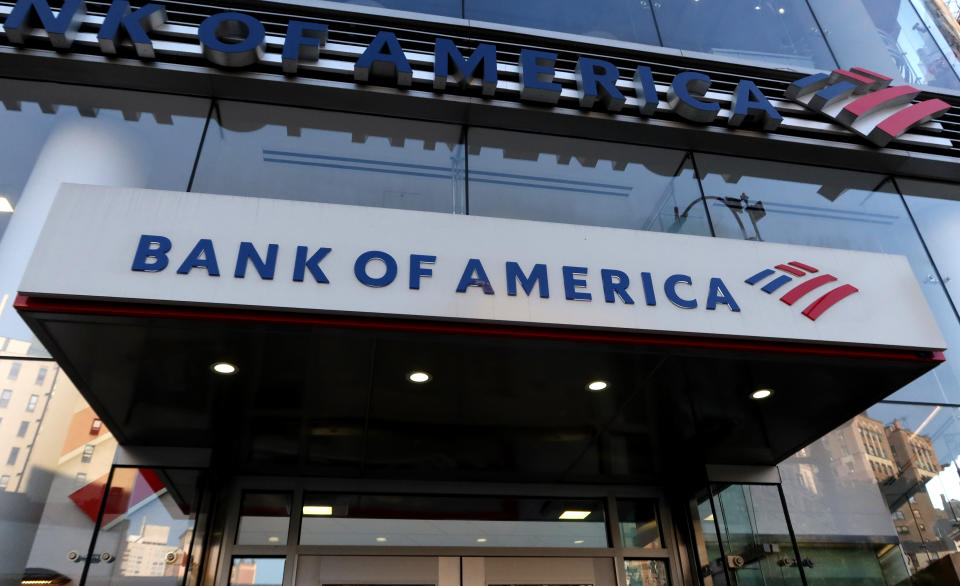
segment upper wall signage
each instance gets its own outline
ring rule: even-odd
[[[943,114],[951,107],[941,100],[929,100],[908,108],[910,101],[920,93],[910,86],[888,87],[891,79],[859,68],[806,77],[789,86],[786,97],[825,114],[880,147],[911,129]],[[580,108],[648,117],[656,112],[661,101],[649,66],[637,66],[625,81],[618,67],[606,60],[579,56],[574,74]],[[267,35],[263,23],[249,14],[221,11],[201,21],[196,33],[205,60],[224,68],[245,68],[263,60],[267,50]],[[464,56],[452,40],[438,37],[434,47],[433,88],[442,92],[450,82],[465,88],[476,87],[484,97],[493,97],[498,91],[498,67],[496,46],[481,42],[469,56]],[[122,43],[130,43],[140,59],[154,59],[156,55],[151,33],[168,21],[164,6],[152,2],[134,10],[127,0],[113,0],[96,36],[101,52],[116,56]],[[55,14],[46,0],[18,0],[3,25],[10,42],[24,44],[33,27],[43,27],[55,49],[67,49],[72,45],[84,15],[84,0],[64,0],[62,9]],[[354,63],[354,80],[364,83],[377,79],[405,87],[413,85],[413,70],[395,34],[381,30]],[[675,75],[665,94],[667,108],[685,120],[703,124],[714,122],[722,110],[719,102],[706,96],[712,82],[709,76],[700,72],[683,71]],[[555,70],[558,54],[547,51],[522,48],[517,62],[521,100],[556,106],[563,92]],[[780,126],[784,118],[752,80],[738,81],[726,117],[728,127],[740,127],[747,123],[771,132]],[[303,64],[316,64],[327,41],[328,26],[319,22],[290,20],[282,48],[282,70],[294,76]],[[636,96],[629,109],[625,90]]]
[[[628,331],[934,350],[944,349],[944,342],[906,258],[901,256],[738,240],[564,224],[269,199],[64,184],[58,194],[19,289],[25,295],[311,311],[598,328]]]

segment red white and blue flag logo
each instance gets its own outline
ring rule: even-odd
[[[791,261],[786,263],[776,265],[773,269],[767,268],[746,279],[746,283],[752,286],[765,282],[760,289],[767,294],[772,294],[788,284],[796,280],[800,281],[782,295],[779,299],[788,306],[792,306],[823,286],[838,281],[836,277],[830,274],[819,274],[819,269],[798,261]],[[808,297],[813,300],[800,313],[815,322],[823,313],[848,296],[858,292],[857,288],[849,284],[842,284],[825,291],[817,291],[820,295]]]
[[[858,67],[854,67],[849,70],[837,69],[830,73],[819,73],[794,81],[785,92],[786,97],[828,117],[878,146],[883,147],[912,128],[939,117],[950,109],[950,105],[941,99],[930,99],[913,103],[921,91],[910,86],[890,86],[892,78]]]

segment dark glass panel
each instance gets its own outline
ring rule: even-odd
[[[796,66],[824,69],[834,69],[834,61],[818,26],[804,0],[749,0],[727,1],[705,0],[673,0],[654,3],[654,10],[664,46],[710,53],[723,57],[756,61],[782,66]]]

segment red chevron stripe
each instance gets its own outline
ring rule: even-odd
[[[874,84],[877,80],[851,71],[840,69],[832,70],[832,74],[837,77],[856,83],[867,85]]]
[[[893,81],[892,78],[886,76],[860,67],[851,67],[850,70],[851,71],[858,74],[869,77],[878,81],[887,83],[888,84]]]
[[[818,269],[798,261],[791,261],[787,264],[797,267],[806,271],[810,273],[814,273],[818,272]]]
[[[801,298],[811,291],[829,282],[837,281],[836,277],[828,274],[824,274],[803,282],[790,290],[779,299],[787,305],[792,305]]]
[[[814,321],[827,310],[841,300],[854,293],[859,290],[851,285],[845,284],[830,291],[816,300],[803,311],[802,314]]]
[[[950,109],[950,105],[941,99],[932,99],[915,104],[888,117],[875,128],[868,137],[879,146],[885,146],[891,140],[901,135],[913,126],[938,116]]]
[[[775,268],[793,275],[801,277],[806,275],[806,273],[799,269],[789,266],[783,264],[775,265]]]
[[[899,102],[898,98],[907,101],[901,103],[907,103],[920,93],[920,91],[910,86],[899,86],[889,87],[872,93],[858,99],[844,107],[842,111],[847,112],[855,118],[859,117],[880,106],[886,105],[890,102],[894,103]]]

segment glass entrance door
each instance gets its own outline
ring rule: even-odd
[[[430,556],[299,556],[295,586],[519,586],[530,585],[545,586],[616,586],[616,574],[612,558],[572,557],[472,557]]]

